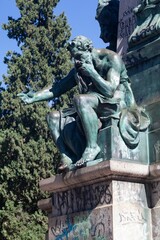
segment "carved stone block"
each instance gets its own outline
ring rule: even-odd
[[[151,220],[150,209],[148,209],[146,194],[144,185],[142,184],[126,182],[113,181],[113,186],[112,184],[113,190],[113,217],[114,221],[113,225],[114,229],[114,240],[119,240],[119,236],[121,236],[121,240],[128,240],[126,239],[133,240],[150,240],[151,238],[150,224]]]
[[[130,149],[124,142],[120,134],[118,126],[118,120],[111,118],[108,123],[108,125],[99,132],[98,141],[98,143],[101,148],[101,153],[97,156],[105,160],[117,159],[116,160],[130,161],[132,162],[139,163],[148,164],[148,154],[147,135],[147,131],[143,132],[140,132],[140,141],[138,146],[134,149]],[[140,150],[143,149],[143,151]]]

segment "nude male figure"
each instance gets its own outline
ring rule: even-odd
[[[118,112],[121,109],[129,107],[135,107],[135,101],[130,86],[125,66],[120,57],[114,52],[107,49],[97,49],[93,48],[92,42],[84,36],[79,36],[72,40],[69,46],[69,50],[74,61],[74,67],[65,78],[56,83],[51,86],[34,93],[20,93],[19,96],[25,103],[29,104],[35,102],[54,99],[54,97],[58,97],[78,84],[80,93],[74,97],[73,102],[76,114],[80,120],[85,137],[85,146],[81,156],[75,163],[68,153],[69,152],[74,151],[74,146],[67,146],[67,140],[65,143],[65,137],[62,136],[62,131],[67,125],[65,118],[60,112],[55,111],[47,115],[47,120],[53,139],[60,151],[61,155],[61,164],[58,170],[66,170],[74,163],[76,167],[80,167],[84,166],[86,162],[94,160],[100,151],[100,148],[97,143],[97,139],[99,124],[100,109],[103,104],[108,105],[108,109],[112,110],[112,106],[116,106]],[[73,117],[72,116],[69,122],[72,122]],[[69,113],[67,118],[70,119]]]

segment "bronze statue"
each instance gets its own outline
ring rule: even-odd
[[[95,160],[100,150],[100,148],[97,143],[97,137],[100,126],[100,122],[101,116],[113,116],[115,113],[117,118],[119,118],[120,131],[123,139],[130,148],[136,147],[138,143],[137,137],[140,131],[147,127],[149,122],[145,115],[143,114],[143,110],[137,107],[132,91],[130,87],[130,83],[125,66],[119,55],[112,51],[107,49],[97,49],[93,48],[92,41],[83,36],[78,36],[69,43],[69,50],[74,61],[74,67],[64,79],[55,82],[52,87],[49,87],[37,92],[20,93],[18,95],[24,102],[29,104],[35,102],[49,100],[59,96],[72,88],[77,84],[79,88],[79,95],[74,96],[73,103],[73,108],[61,111],[55,111],[48,114],[47,119],[48,125],[54,141],[59,149],[61,154],[61,163],[59,169],[60,170],[72,169],[73,167],[84,167],[87,162]]]
[[[99,0],[98,3],[98,5],[96,11],[96,19],[99,23],[101,34],[100,32],[100,37],[105,43],[109,43],[109,45],[107,48],[111,50],[116,51],[117,45],[117,40],[118,22],[119,4],[119,0]]]

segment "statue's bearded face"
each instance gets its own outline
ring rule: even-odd
[[[72,41],[69,46],[69,51],[70,51],[73,58],[74,58],[75,64],[76,67],[80,67],[83,63],[90,63],[92,62],[92,58],[91,53],[93,47],[92,46],[92,42],[88,39],[87,38],[82,36],[79,36],[72,40]]]
[[[91,52],[93,48],[91,40],[90,40],[87,38],[83,36],[79,36],[77,37],[71,41],[70,46],[69,44],[69,49],[73,57],[74,57],[77,52]]]

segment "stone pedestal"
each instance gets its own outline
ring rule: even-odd
[[[124,142],[120,134],[119,128],[118,126],[119,120],[112,118],[109,119],[109,120],[105,122],[105,127],[104,127],[99,131],[98,138],[98,145],[100,146],[101,150],[101,151],[97,158],[101,158],[103,161],[116,159],[120,161],[127,161],[137,163],[148,164],[149,160],[148,149],[148,131],[141,132],[139,133],[140,137],[140,141],[138,146],[134,149],[130,149]],[[143,151],[140,150],[143,149]]]
[[[52,197],[49,199],[39,201],[39,207],[44,210],[48,211],[49,220],[48,225],[49,225],[48,240],[61,239],[87,239],[130,240],[158,240],[159,232],[159,224],[160,185],[159,181],[155,180],[158,176],[157,169],[160,165],[157,165],[151,168],[146,165],[123,162],[113,160],[100,163],[96,165],[78,170],[74,172],[68,172],[65,176],[61,175],[53,176],[52,178],[41,180],[40,185],[41,189],[52,193]]]
[[[99,183],[77,188],[63,192],[54,193],[52,199],[52,216],[49,220],[49,239],[57,239],[61,237],[63,239],[75,239],[77,236],[77,239],[110,239],[119,240],[120,235],[122,240],[129,239],[142,240],[146,240],[150,239],[150,226],[151,216],[150,211],[147,206],[147,201],[145,193],[144,185],[136,183],[117,181],[106,181]],[[132,236],[135,230],[136,235]]]
[[[126,162],[113,160],[99,163],[99,164],[62,175],[58,175],[40,181],[40,188],[44,191],[52,193],[51,198],[42,200],[38,202],[39,208],[48,212],[48,229],[47,240],[66,239],[70,240],[75,239],[83,240],[89,239],[120,240],[160,240],[160,234],[159,226],[160,206],[160,164],[153,164],[150,166],[142,164],[137,164]]]

